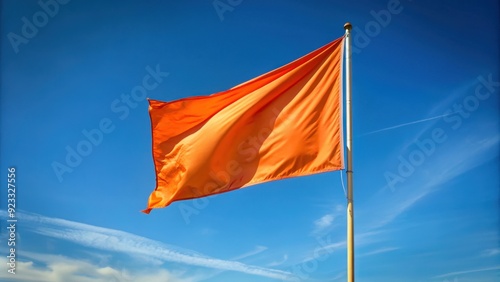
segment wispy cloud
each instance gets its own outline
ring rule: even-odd
[[[107,265],[105,266],[98,265],[84,260],[79,260],[63,256],[20,251],[23,260],[17,260],[17,270],[15,277],[17,281],[57,282],[71,281],[92,282],[101,282],[120,281],[124,282],[133,281],[158,281],[181,282],[194,282],[194,278],[185,277],[180,273],[174,273],[161,268],[149,269],[147,272],[143,271],[131,272],[127,270],[114,268]],[[0,273],[0,279],[12,279],[12,274],[2,270]],[[6,263],[6,259],[2,259],[1,261]]]
[[[321,250],[325,252],[334,252],[332,251],[339,249],[345,249],[347,244],[345,240],[342,240],[337,242],[329,244],[323,247]],[[309,260],[314,259],[314,257],[312,255],[311,258],[306,259]]]
[[[491,248],[493,249],[488,249],[483,251],[481,255],[487,257],[495,256],[500,255],[500,248]]]
[[[358,258],[363,257],[365,257],[379,254],[389,252],[400,249],[396,247],[386,247],[388,248],[383,248],[374,250],[369,252],[364,253],[357,256]]]
[[[242,260],[259,254],[265,252],[268,248],[264,246],[256,246],[253,250],[244,253],[240,255],[234,256],[236,257],[231,258],[231,260]],[[212,278],[224,272],[224,270],[216,270],[209,274],[207,273],[198,281],[204,281]]]
[[[483,272],[487,271],[500,270],[500,265],[496,266],[483,268],[480,268],[462,271],[452,272],[436,276],[433,278],[443,278],[447,277],[460,275],[465,274],[474,273]]]
[[[376,206],[385,205],[385,207],[376,209],[377,217],[376,215],[377,220],[371,222],[368,227],[371,230],[373,230],[384,226],[388,224],[411,207],[430,193],[431,193],[431,189],[422,189],[411,192],[409,196],[397,197],[399,196],[392,197],[393,199],[400,198],[397,200],[390,201],[391,205],[383,204],[376,204]]]
[[[122,253],[132,256],[147,256],[157,260],[173,262],[215,269],[234,271],[253,275],[286,280],[291,278],[291,274],[288,272],[244,264],[236,261],[232,261],[224,260],[208,257],[192,251],[184,250],[181,251],[174,247],[150,239],[125,232],[56,218],[51,218],[39,215],[17,212],[18,219],[26,224],[32,232],[49,237],[67,241],[95,249]],[[0,217],[7,217],[6,211],[1,210]]]
[[[256,246],[253,250],[231,258],[231,260],[242,260],[247,258],[252,257],[266,251],[268,248],[264,246]],[[212,278],[224,272],[224,270],[216,270],[209,274],[208,273],[204,274],[202,278],[201,277],[199,281],[204,281]]]
[[[331,278],[331,281],[344,281],[346,278],[346,272],[344,271],[342,271],[335,276]]]
[[[317,259],[318,254],[331,254],[339,250],[345,249],[347,245],[346,240],[340,240],[332,242],[330,234],[324,238],[316,238],[323,242],[307,255],[303,261],[305,262]],[[384,232],[382,231],[368,231],[370,232],[357,233],[354,238],[357,247],[361,247],[378,241],[377,237]]]
[[[335,219],[343,214],[343,206],[341,205],[336,205],[334,211],[326,214],[317,219],[313,222],[314,226],[314,228],[311,234],[316,236],[326,232],[327,231],[332,227],[335,221]]]
[[[287,261],[288,260],[288,256],[289,255],[285,254],[282,259],[278,261],[274,261],[268,264],[267,266],[270,267],[274,267],[280,265],[281,265]]]
[[[335,218],[333,214],[329,214],[322,216],[322,217],[314,222],[316,227],[317,228],[322,229],[330,226]]]
[[[359,135],[360,137],[363,136],[371,135],[372,134],[390,130],[406,126],[420,123],[432,120],[439,119],[453,114],[455,113],[451,113],[449,114],[445,114],[428,118],[421,119],[414,121],[404,123],[388,127],[384,128],[369,132]]]
[[[232,260],[239,260],[256,255],[263,252],[267,250],[268,248],[264,246],[256,246],[254,250],[250,251],[232,258]]]

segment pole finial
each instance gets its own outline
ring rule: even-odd
[[[344,25],[344,29],[347,30],[351,30],[352,28],[352,26],[350,22],[346,22]]]

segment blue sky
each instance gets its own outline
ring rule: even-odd
[[[2,263],[0,281],[270,281],[346,281],[345,198],[340,171],[267,183],[201,200],[178,202],[147,215],[141,213],[155,184],[146,96],[164,101],[222,91],[293,60],[343,35],[343,24],[349,20],[353,25],[353,88],[356,273],[357,281],[500,281],[499,186],[499,4],[495,1],[408,1],[284,1],[217,0],[213,1],[20,1],[1,1],[1,182],[3,187],[0,202],[2,262],[8,257],[7,171],[11,166],[16,168],[16,276],[8,273],[8,264]],[[147,93],[136,92],[147,84]]]

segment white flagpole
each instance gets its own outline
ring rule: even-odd
[[[351,33],[352,25],[348,22],[344,25],[345,33],[345,54],[346,58],[345,63],[346,71],[345,75],[346,79],[346,99],[346,136],[347,158],[347,168],[346,172],[347,178],[347,282],[354,282],[354,216],[353,209],[354,211],[353,201],[352,154],[352,109],[351,100],[352,96],[351,73]]]

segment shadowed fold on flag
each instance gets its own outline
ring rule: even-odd
[[[149,213],[152,209],[165,207],[175,201],[197,198],[222,193],[260,183],[285,178],[343,169],[342,118],[342,75],[343,37],[334,41],[286,65],[225,91],[207,96],[192,97],[170,102],[149,100],[149,108],[152,130],[152,146],[156,177],[156,188],[150,195],[145,213]]]

